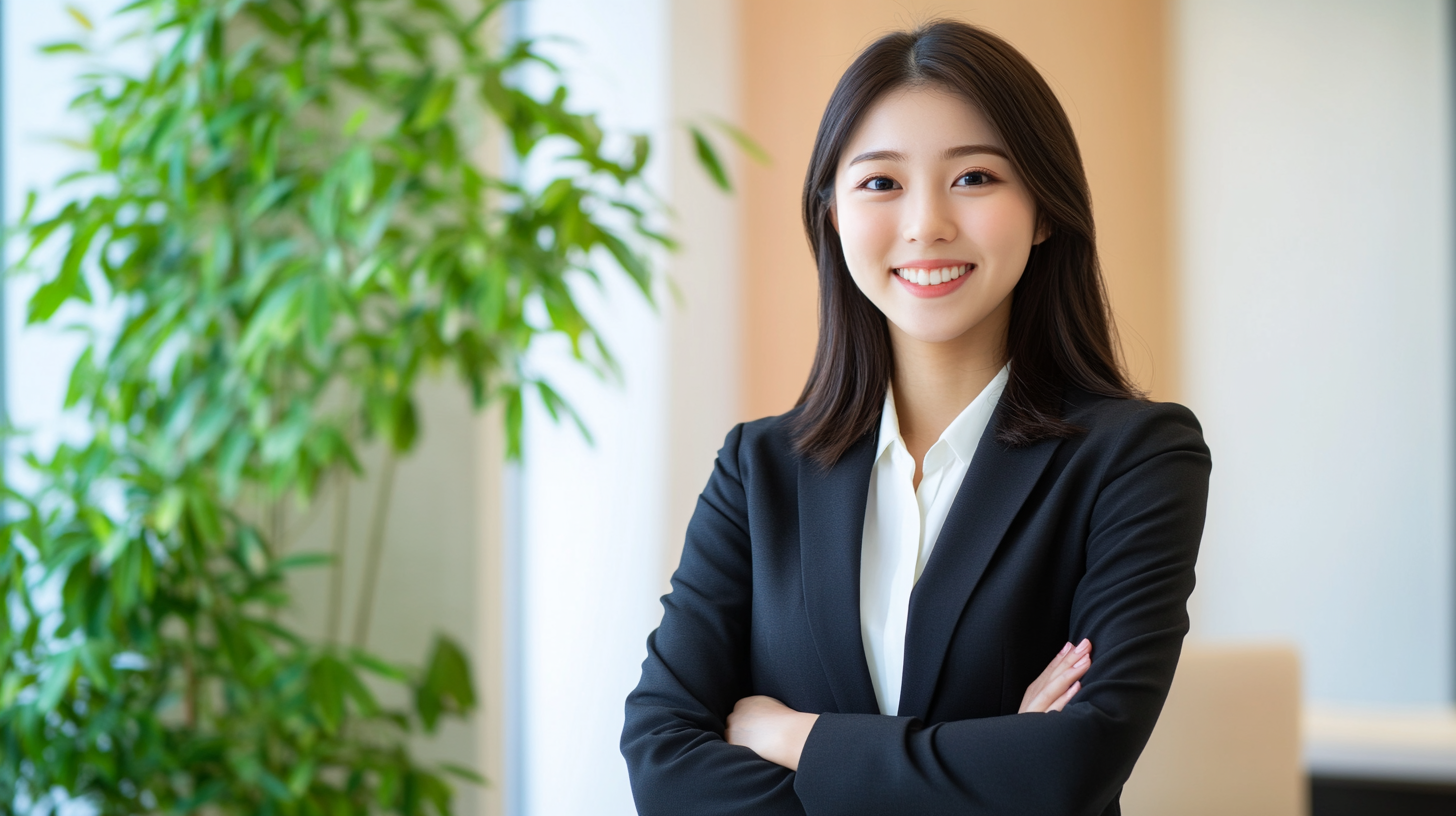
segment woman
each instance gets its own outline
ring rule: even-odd
[[[1073,133],[1053,93],[1031,65],[1007,43],[978,28],[944,21],[882,38],[864,51],[840,80],[822,120],[804,187],[803,215],[820,274],[820,336],[810,378],[794,411],[733,428],[696,509],[660,628],[650,637],[641,682],[628,699],[622,746],[642,814],[1116,814],[1120,791],[1153,727],[1178,663],[1204,516],[1210,459],[1195,418],[1182,406],[1144,402],[1129,384],[1116,355],[1095,248],[1089,192]]]

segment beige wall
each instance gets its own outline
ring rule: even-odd
[[[1040,68],[1062,100],[1079,137],[1092,187],[1105,273],[1126,356],[1134,379],[1159,399],[1173,399],[1178,391],[1169,231],[1168,120],[1165,89],[1167,28],[1165,4],[1159,0],[1110,0],[1094,3],[1065,0],[996,0],[992,2],[929,2],[870,0],[742,0],[742,122],[773,156],[772,167],[748,167],[742,196],[744,240],[742,411],[745,418],[779,413],[793,406],[812,358],[816,329],[817,282],[798,213],[800,188],[820,115],[837,79],[857,51],[883,32],[943,15],[986,26],[1015,44]]]

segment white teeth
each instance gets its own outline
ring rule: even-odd
[[[936,285],[949,282],[958,278],[967,273],[970,269],[970,265],[958,265],[931,270],[904,268],[894,269],[893,272],[909,282],[924,286]]]

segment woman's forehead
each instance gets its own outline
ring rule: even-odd
[[[989,145],[1006,151],[998,133],[979,108],[963,95],[934,85],[916,85],[897,88],[883,94],[867,109],[847,143],[840,164],[846,166],[864,153],[901,154],[882,158],[898,159],[937,158],[961,145]]]

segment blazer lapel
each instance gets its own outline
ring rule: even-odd
[[[859,590],[863,528],[876,433],[869,433],[854,445],[827,471],[811,462],[803,462],[799,467],[800,541],[803,588],[812,635],[839,713],[879,713],[863,648],[860,623]]]
[[[994,439],[994,421],[984,434],[942,528],[930,558],[911,595],[907,626],[902,690],[898,715],[926,718],[949,643],[970,598],[1009,527],[1049,461],[1060,440],[1046,440],[1021,449],[1008,448]]]

